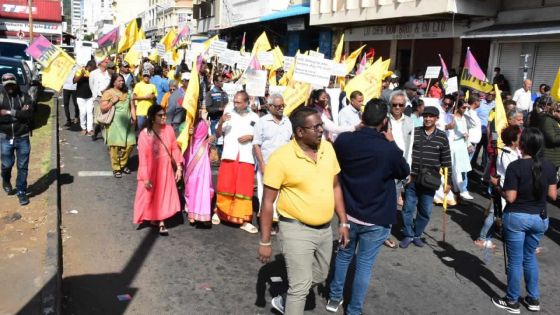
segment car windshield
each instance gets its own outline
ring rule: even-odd
[[[17,78],[18,85],[24,85],[27,83],[26,82],[24,74],[24,70],[22,66],[20,65],[12,65],[0,64],[0,77],[6,73],[10,73],[14,74]]]
[[[18,43],[0,42],[0,56],[4,57],[17,58],[15,59],[25,60],[29,59],[28,55],[25,52],[26,47],[27,49],[27,45]]]

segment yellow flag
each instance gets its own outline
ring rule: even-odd
[[[72,70],[75,64],[75,60],[70,57],[66,52],[60,50],[60,53],[53,60],[48,67],[43,70],[42,81],[42,85],[57,91],[61,89],[66,79],[69,75]]]
[[[363,93],[364,97],[364,103],[374,98],[379,98],[381,95],[382,86],[382,82],[384,74],[388,71],[388,64],[391,63],[382,62],[380,57],[376,62],[373,63],[371,67],[370,67],[364,71],[359,75],[355,77],[347,83],[344,89],[348,99],[350,94],[354,91],[359,91]]]
[[[280,80],[279,81],[279,85],[284,86],[288,86],[292,80],[293,74],[295,70],[295,60],[292,65],[290,67],[288,71],[284,72],[284,74]]]
[[[174,29],[176,28],[171,28],[167,33],[161,40],[160,43],[164,45],[165,49],[166,52],[172,50],[173,46],[172,44],[178,35],[176,30]]]
[[[140,35],[136,19],[133,19],[127,26],[119,42],[118,49],[118,53],[120,53],[132,47],[137,40],[139,39]]]
[[[274,60],[273,64],[271,68],[273,70],[275,70],[282,67],[283,65],[284,60],[284,56],[279,46],[276,46],[273,50],[272,52],[273,56],[273,60]]]
[[[211,38],[205,41],[203,44],[205,48],[205,50],[208,50],[212,42],[217,41],[215,40],[219,40],[219,39],[218,35],[216,35]]]
[[[351,72],[354,67],[356,62],[362,51],[366,45],[364,45],[359,48],[351,53],[349,57],[345,60],[346,68],[346,73],[347,73]]]
[[[336,63],[340,63],[342,55],[342,52],[344,44],[344,35],[343,33],[335,51],[335,54],[333,59]]]
[[[288,86],[282,95],[284,100],[285,106],[284,112],[283,112],[285,116],[290,116],[291,112],[301,105],[305,103],[309,97],[311,86],[309,83],[296,82],[293,86]]]
[[[554,82],[550,93],[551,96],[555,101],[560,102],[560,68],[559,68]]]
[[[182,107],[186,110],[186,125],[185,127],[177,139],[177,142],[181,149],[182,153],[186,152],[189,142],[189,130],[193,125],[196,114],[198,109],[199,89],[199,78],[197,63],[197,58],[194,59],[191,74],[191,80],[190,80],[184,95]]]
[[[149,56],[148,57],[149,60],[155,62],[157,62],[158,58],[158,53],[157,49],[153,48]]]
[[[145,40],[146,38],[145,33],[143,29],[140,29],[138,33],[138,40]]]
[[[142,56],[142,53],[132,48],[127,52],[127,53],[124,58],[124,60],[128,62],[130,64],[136,66],[140,64]]]
[[[254,55],[260,52],[265,52],[271,49],[271,46],[267,37],[266,32],[263,32],[257,39],[254,44],[253,47],[251,55]]]
[[[268,80],[269,86],[277,86],[276,75],[276,70],[271,70],[269,71]]]
[[[496,95],[495,102],[495,119],[494,117],[495,130],[498,134],[498,138],[497,145],[498,149],[504,148],[504,144],[501,138],[501,132],[507,125],[507,119],[505,109],[501,95],[501,91],[499,89],[497,83],[494,87]]]

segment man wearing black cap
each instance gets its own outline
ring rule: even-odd
[[[403,233],[405,237],[400,243],[400,248],[406,248],[412,243],[419,247],[423,247],[425,245],[424,241],[420,238],[428,223],[431,215],[434,195],[440,184],[435,182],[440,181],[440,167],[451,169],[451,160],[449,143],[446,133],[436,128],[436,123],[439,118],[439,110],[433,106],[429,106],[424,108],[423,117],[423,126],[415,128],[414,133],[414,139],[412,147],[412,154],[411,175],[405,189],[405,198],[402,211],[403,221]],[[450,188],[449,182],[452,176],[449,176],[445,193],[447,194]],[[413,218],[416,206],[417,208],[417,214],[415,219]]]
[[[123,75],[125,81],[125,85],[126,85],[129,91],[132,91],[136,82],[135,76],[131,74],[130,66],[128,62],[124,60],[121,64],[120,70],[120,74]]]
[[[21,206],[29,204],[29,200],[27,196],[27,180],[29,159],[31,147],[29,137],[31,130],[30,122],[32,118],[33,111],[31,98],[28,94],[21,91],[18,86],[16,76],[11,73],[5,73],[1,79],[4,90],[0,95],[0,124],[1,166],[2,186],[4,191],[8,194],[13,194],[13,188],[11,184],[11,172],[17,157],[17,168],[16,191]]]

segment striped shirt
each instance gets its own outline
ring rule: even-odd
[[[414,133],[414,140],[412,148],[412,161],[411,174],[416,175],[419,173],[420,167],[429,169],[433,173],[439,173],[440,167],[447,167],[451,170],[452,165],[451,160],[450,149],[448,139],[444,132],[436,128],[432,134],[428,136],[424,130],[424,127],[416,127]]]

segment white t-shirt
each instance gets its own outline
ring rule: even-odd
[[[517,103],[516,107],[521,110],[524,111],[529,111],[532,109],[532,105],[533,103],[532,98],[531,91],[526,91],[522,88],[519,89],[514,92],[513,100]]]
[[[482,135],[481,122],[479,117],[476,111],[468,108],[464,115],[467,121],[468,135],[469,135],[468,140],[470,143],[477,144],[481,141]]]
[[[107,70],[106,71],[102,73],[100,69],[98,69],[100,68],[96,69],[90,73],[89,82],[90,88],[92,92],[92,96],[94,97],[101,96],[102,92],[107,88],[110,82],[111,78]]]
[[[242,144],[238,141],[238,138],[245,135],[254,135],[254,127],[259,119],[258,115],[251,111],[243,116],[234,111],[230,112],[231,119],[223,123],[222,128],[224,136],[224,145],[222,155],[222,160],[236,160],[239,153],[239,162],[254,164],[254,159],[252,149],[252,140]]]
[[[398,120],[393,117],[393,115],[389,114],[389,116],[391,127],[391,131],[394,138],[395,142],[401,151],[405,152],[406,146],[405,148],[405,143],[403,131],[403,124],[405,119],[404,114]]]

